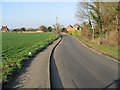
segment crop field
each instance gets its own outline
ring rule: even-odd
[[[2,82],[5,83],[3,82],[8,82],[12,77],[15,73],[21,69],[22,65],[25,61],[29,60],[31,56],[33,56],[36,52],[44,47],[45,47],[57,38],[58,37],[51,33],[2,33],[2,65],[1,63],[2,71]]]

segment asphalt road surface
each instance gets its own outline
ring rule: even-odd
[[[78,40],[76,39],[72,36],[67,35],[63,35],[63,39],[59,45],[56,48],[54,52],[53,58],[51,62],[52,62],[51,66],[52,72],[51,71],[52,84],[52,88],[104,88],[102,89],[113,88],[118,87],[120,84],[118,78],[118,63],[109,58],[105,55],[98,53],[88,48]]]

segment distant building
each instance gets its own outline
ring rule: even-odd
[[[67,31],[70,31],[81,30],[81,27],[77,24],[73,25],[75,26],[71,26],[71,25],[66,28]]]
[[[1,30],[0,31],[1,32],[9,32],[9,30],[7,26],[2,26]]]

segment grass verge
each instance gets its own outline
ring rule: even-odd
[[[50,44],[60,36],[57,36],[52,33],[3,33],[2,36],[2,55],[1,54],[0,56],[2,56],[2,60],[2,64],[0,65],[2,69],[2,73],[0,75],[2,77],[2,81],[3,83],[7,83],[11,81],[14,75],[19,72],[22,68],[25,62],[29,60],[33,57],[39,52]]]

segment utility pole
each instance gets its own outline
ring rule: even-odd
[[[56,32],[58,28],[57,22],[58,24],[58,17],[56,15]]]
[[[56,15],[56,34],[59,34],[59,30],[58,23],[58,17]]]
[[[58,17],[56,15],[56,26],[58,22]]]

